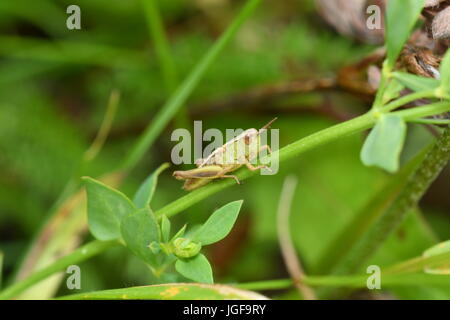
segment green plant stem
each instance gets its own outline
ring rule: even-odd
[[[242,10],[223,34],[201,60],[190,74],[181,84],[158,113],[132,148],[121,167],[121,169],[127,170],[132,168],[144,155],[149,148],[168,123],[183,105],[194,90],[209,68],[226,46],[234,37],[237,32],[246,19],[251,15],[261,1],[262,0],[248,0]]]
[[[336,140],[342,137],[370,128],[376,121],[374,116],[370,113],[361,116],[325,129],[306,137],[284,147],[278,151],[274,151],[271,155],[260,160],[264,163],[270,159],[275,159],[277,156],[280,163],[290,159],[314,148]],[[225,180],[215,181],[199,189],[192,191],[183,197],[176,200],[161,209],[156,211],[157,216],[164,214],[168,217],[172,216],[200,201],[228,187],[235,185],[237,183],[232,179],[223,179]],[[251,171],[245,168],[241,168],[236,174],[239,180],[244,180],[259,173],[258,171]]]
[[[421,91],[412,93],[404,96],[398,99],[397,99],[381,108],[380,107],[380,111],[385,112],[389,112],[414,101],[425,98],[436,98],[436,90],[427,90],[425,91]]]
[[[69,254],[61,258],[50,265],[36,272],[25,279],[14,284],[0,292],[0,300],[10,299],[16,296],[26,289],[55,273],[63,270],[69,266],[86,260],[114,246],[119,245],[119,241],[101,241],[95,240],[81,247]]]
[[[282,148],[278,151],[274,151],[272,155],[261,159],[265,164],[270,158],[278,157],[279,162],[281,163],[300,155],[312,149],[334,141],[346,136],[369,129],[376,123],[377,118],[376,116],[377,112],[371,112],[350,120],[325,129],[308,136]],[[224,179],[226,180],[214,181],[203,187],[193,191],[156,211],[155,215],[160,216],[164,214],[168,217],[175,215],[204,199],[224,189],[236,184],[233,179]],[[440,102],[431,105],[394,112],[393,113],[401,116],[406,120],[412,120],[445,112],[450,110],[450,102]],[[259,173],[258,171],[252,171],[242,168],[235,173],[238,179],[242,181]]]
[[[263,291],[264,290],[278,290],[291,288],[295,285],[292,279],[277,279],[275,280],[269,280],[252,282],[237,284],[229,284],[237,288],[245,290]]]
[[[168,95],[172,94],[175,90],[178,84],[178,77],[175,62],[172,55],[168,39],[165,30],[164,25],[157,2],[159,0],[141,0],[147,22],[149,33],[151,37],[159,64],[166,89]],[[186,108],[181,108],[175,116],[174,122],[177,127],[189,128],[189,120]]]
[[[409,182],[389,208],[385,212],[355,244],[344,258],[335,268],[333,274],[339,275],[348,274],[357,271],[372,254],[374,254],[379,247],[386,239],[399,225],[408,212],[412,211],[418,203],[429,187],[447,163],[450,157],[450,129],[446,129],[426,156],[423,162],[413,173],[410,177]]]
[[[157,0],[141,0],[148,26],[149,32],[152,38],[156,53],[162,73],[163,79],[167,90],[170,94],[174,90],[177,84],[177,74],[174,61],[170,51],[169,43],[165,33],[163,24],[157,4]]]
[[[417,119],[412,121],[410,122],[412,122],[420,124],[424,124],[441,125],[449,125],[450,123],[450,119]]]

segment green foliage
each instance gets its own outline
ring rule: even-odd
[[[386,30],[387,58],[389,68],[392,70],[402,49],[419,17],[421,11],[424,6],[424,0],[403,0],[401,1],[389,1],[387,5]]]
[[[212,270],[210,265],[208,261],[204,255],[200,254],[188,259],[178,259],[175,265],[177,271],[184,276],[189,279],[196,281],[196,282],[212,284],[213,282]]]
[[[267,298],[257,293],[238,289],[230,286],[220,285],[193,284],[165,284],[126,288],[122,289],[107,290],[95,292],[85,293],[62,297],[62,299],[67,299],[108,300],[144,299],[169,300],[242,300],[263,300]]]
[[[171,228],[171,224],[169,219],[164,215],[161,218],[161,229],[162,241],[167,242],[169,241]]]
[[[381,115],[374,128],[370,133],[361,151],[361,159],[364,164],[368,166],[376,166],[384,169],[389,172],[394,173],[398,171],[400,163],[400,156],[405,140],[407,128],[405,122],[401,117],[393,115]]]
[[[90,231],[98,240],[109,240],[118,239],[121,237],[120,226],[122,219],[133,213],[136,209],[132,202],[122,193],[105,185],[98,181],[91,178],[84,178],[88,201],[88,218]]]
[[[361,136],[346,136],[374,128],[364,146],[366,161],[387,170],[398,169],[405,121],[432,124],[446,124],[427,117],[448,111],[449,53],[441,64],[441,81],[393,70],[400,51],[417,19],[421,1],[389,1],[387,24],[388,68],[383,71],[379,105],[367,115],[334,126],[337,118],[357,115],[365,111],[365,105],[355,98],[337,93],[285,94],[257,103],[227,105],[229,98],[263,86],[303,83],[303,79],[318,79],[340,69],[345,64],[356,62],[374,49],[308,21],[318,16],[313,1],[280,4],[264,2],[257,14],[251,14],[258,1],[251,1],[239,18],[231,20],[241,7],[233,2],[222,4],[223,11],[212,9],[201,1],[163,0],[151,8],[152,1],[130,2],[81,0],[83,33],[60,28],[66,17],[64,5],[45,0],[33,5],[26,0],[18,0],[7,4],[0,3],[1,56],[0,81],[3,90],[0,100],[0,248],[5,254],[4,276],[11,286],[0,292],[1,298],[13,298],[31,288],[42,297],[54,294],[44,280],[57,272],[101,253],[98,258],[83,262],[83,291],[119,287],[128,282],[146,286],[78,294],[67,298],[80,299],[263,299],[257,294],[219,285],[176,284],[148,285],[189,280],[212,284],[214,271],[217,282],[232,280],[239,287],[247,287],[242,281],[257,280],[260,284],[247,283],[250,290],[283,290],[290,297],[296,297],[290,279],[260,281],[277,277],[282,266],[277,242],[274,195],[278,195],[283,177],[288,174],[298,175],[301,186],[295,195],[291,223],[293,240],[307,272],[305,282],[313,286],[365,288],[367,276],[363,267],[355,274],[334,277],[328,274],[344,254],[351,252],[407,184],[408,165],[395,175],[386,175],[383,171],[364,167],[360,159]],[[269,113],[279,117],[281,166],[278,175],[260,177],[244,168],[236,174],[246,183],[237,187],[233,181],[218,181],[186,195],[163,165],[148,176],[148,168],[166,162],[171,149],[170,130],[181,126],[178,118],[202,120],[210,128],[249,128],[265,121]],[[449,299],[448,277],[423,273],[423,269],[436,271],[448,262],[448,257],[440,258],[438,265],[430,264],[439,254],[416,258],[426,249],[449,237],[445,202],[439,192],[449,185],[441,181],[420,208],[411,212],[400,226],[371,253],[369,264],[397,267],[383,277],[383,289],[398,298]],[[115,170],[123,162],[128,169],[120,189],[132,198],[93,179],[87,179],[89,229],[98,240],[70,253],[60,248],[73,248],[72,239],[79,240],[80,229],[67,214],[62,234],[44,233],[51,241],[35,261],[39,269],[24,281],[16,281],[10,275],[24,271],[15,269],[27,245],[23,239],[37,233],[45,221],[55,222],[46,212],[62,203],[71,209],[77,184],[64,185],[70,178],[85,175],[96,177]],[[80,159],[98,130],[106,99],[112,88],[122,91],[123,104],[109,138],[98,158],[78,172]],[[226,254],[231,258],[226,263],[210,264],[202,252],[204,246],[223,239],[234,225],[242,202],[234,199],[246,199],[246,217]],[[416,125],[411,125],[401,163],[403,164],[434,138]],[[400,111],[396,110],[424,98],[443,102]],[[39,267],[56,253],[68,255],[43,268]],[[129,250],[113,247],[105,239],[116,239]],[[237,33],[243,18],[252,18],[241,32]],[[404,86],[414,92],[400,97],[399,92]],[[218,249],[213,246],[206,249],[215,257]],[[142,164],[136,165],[145,152],[148,156]],[[229,203],[213,213],[218,203]],[[77,209],[77,217],[83,219],[83,210]],[[57,295],[70,293],[62,287]],[[230,21],[233,27],[223,33]],[[439,229],[439,238],[432,232]]]
[[[394,72],[392,75],[406,87],[414,91],[421,91],[434,89],[438,88],[440,84],[439,80],[423,77],[408,73],[400,72]]]
[[[447,95],[450,95],[450,52],[447,52],[443,59],[441,63],[440,70],[441,84],[444,91]]]
[[[157,181],[159,174],[169,167],[169,164],[163,164],[154,172],[143,182],[134,196],[133,201],[136,207],[143,208],[149,206],[157,185]]]
[[[193,240],[199,242],[203,245],[208,245],[219,241],[223,239],[231,230],[236,220],[243,202],[244,201],[240,200],[228,204],[222,207],[213,213],[209,218],[199,229],[193,236]]]
[[[446,254],[447,258],[441,265],[435,266],[426,266],[424,270],[427,273],[431,274],[435,274],[450,275],[450,266],[449,262],[450,258],[450,240],[447,240],[436,245],[424,251],[423,256],[425,258],[433,257],[439,255]]]
[[[157,265],[157,258],[150,248],[151,243],[160,241],[160,230],[153,214],[149,208],[143,208],[127,216],[122,219],[120,228],[122,237],[126,244],[126,245],[134,254],[153,267]]]

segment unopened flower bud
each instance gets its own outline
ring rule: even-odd
[[[201,244],[197,242],[193,242],[192,240],[185,238],[178,238],[173,241],[173,252],[177,257],[182,258],[190,258],[195,256],[200,252],[201,248]]]

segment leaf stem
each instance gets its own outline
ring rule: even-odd
[[[416,92],[406,95],[391,102],[384,106],[379,109],[382,112],[389,112],[407,104],[420,99],[429,98],[436,98],[436,90],[432,89],[434,90],[428,90]]]
[[[86,260],[114,246],[120,245],[118,241],[101,241],[95,240],[81,247],[60,259],[38,271],[21,281],[17,282],[0,292],[0,300],[10,299],[16,296],[26,289],[55,273],[63,270],[72,264],[76,264]]]

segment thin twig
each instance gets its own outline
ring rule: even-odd
[[[278,208],[277,217],[277,228],[280,247],[285,264],[290,275],[295,285],[305,300],[317,300],[316,296],[313,290],[308,286],[304,284],[303,279],[305,276],[300,260],[298,258],[293,244],[291,238],[289,226],[289,213],[290,215],[292,201],[294,196],[297,183],[297,179],[293,176],[288,176],[284,182]]]

